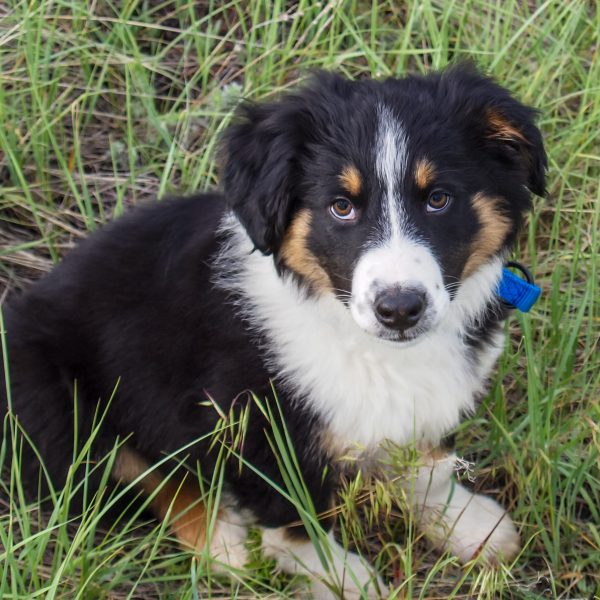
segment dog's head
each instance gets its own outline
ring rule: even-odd
[[[546,159],[541,136],[533,121],[534,111],[513,99],[508,92],[470,67],[460,66],[439,74],[381,81],[351,81],[330,73],[317,73],[304,88],[273,103],[242,105],[236,122],[225,132],[222,182],[227,200],[258,251],[272,255],[282,275],[292,274],[312,294],[331,293],[348,306],[358,326],[378,337],[399,342],[412,340],[436,326],[465,282],[501,260],[513,243],[532,193],[543,195]]]

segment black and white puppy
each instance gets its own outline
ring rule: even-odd
[[[112,471],[116,481],[132,482],[163,457],[185,446],[185,464],[209,478],[218,458],[208,436],[223,415],[244,409],[246,430],[238,452],[269,480],[283,487],[283,478],[268,439],[266,418],[249,393],[264,401],[276,395],[317,513],[329,510],[335,495],[338,459],[349,452],[372,454],[383,441],[418,445],[423,463],[406,485],[424,531],[465,561],[478,553],[490,559],[513,557],[518,548],[517,530],[498,503],[453,484],[454,457],[437,449],[443,438],[474,405],[503,346],[502,322],[507,314],[495,293],[503,265],[534,194],[543,195],[546,158],[533,112],[488,78],[463,65],[439,74],[374,81],[351,81],[331,73],[315,74],[305,87],[272,103],[243,105],[223,141],[222,192],[171,200],[136,210],[94,234],[47,276],[4,308],[12,411],[42,456],[51,482],[58,487],[65,481],[73,453],[73,419],[76,414],[80,440],[91,432],[99,401],[103,410],[112,398],[92,453],[99,458],[124,439]],[[263,546],[285,570],[311,573],[316,597],[328,596],[326,583],[340,586],[346,597],[376,594],[377,580],[355,554],[346,556],[330,535],[333,566],[327,571],[299,523],[298,509],[253,470],[234,460],[226,465],[224,498],[216,527],[206,541],[206,512],[195,478],[158,469],[141,480],[139,489],[155,496],[152,505],[158,516],[175,515],[171,525],[182,543],[202,549],[207,543],[215,558],[240,567],[245,561],[244,541],[247,525],[263,527]],[[23,449],[24,475],[37,490],[39,466],[32,451]],[[101,473],[90,473],[89,488],[100,484]]]

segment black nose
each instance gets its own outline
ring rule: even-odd
[[[425,293],[414,289],[405,289],[393,288],[380,292],[375,299],[375,311],[378,321],[382,324],[387,327],[401,332],[417,324],[424,312],[426,304]]]

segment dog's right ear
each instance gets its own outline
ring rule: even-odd
[[[229,127],[223,137],[221,151],[221,182],[228,205],[245,228],[256,248],[265,254],[277,252],[289,219],[297,183],[297,157],[302,141],[303,104],[299,96],[286,98],[280,102],[260,104],[243,103],[238,110],[234,124]]]
[[[325,133],[335,119],[335,111],[350,98],[355,88],[354,83],[337,74],[325,71],[315,71],[298,92],[285,95],[276,102],[256,104],[245,102],[240,105],[233,123],[226,131],[222,140],[220,157],[221,169],[220,175],[226,201],[246,230],[257,249],[266,254],[277,252],[290,219],[293,205],[299,194],[300,177],[304,151],[310,154],[307,147]]]

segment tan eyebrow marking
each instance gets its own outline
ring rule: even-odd
[[[431,183],[435,174],[435,166],[429,159],[425,158],[421,158],[416,162],[415,169],[415,179],[416,183],[419,188],[424,189]]]
[[[481,228],[471,247],[471,254],[463,270],[463,278],[469,277],[476,269],[484,264],[499,250],[506,239],[510,228],[510,221],[507,216],[502,213],[498,205],[498,199],[478,192],[472,199],[472,204],[477,214]]]
[[[362,179],[358,170],[353,166],[346,166],[343,170],[339,177],[341,185],[352,195],[356,196],[360,194],[362,187]]]

